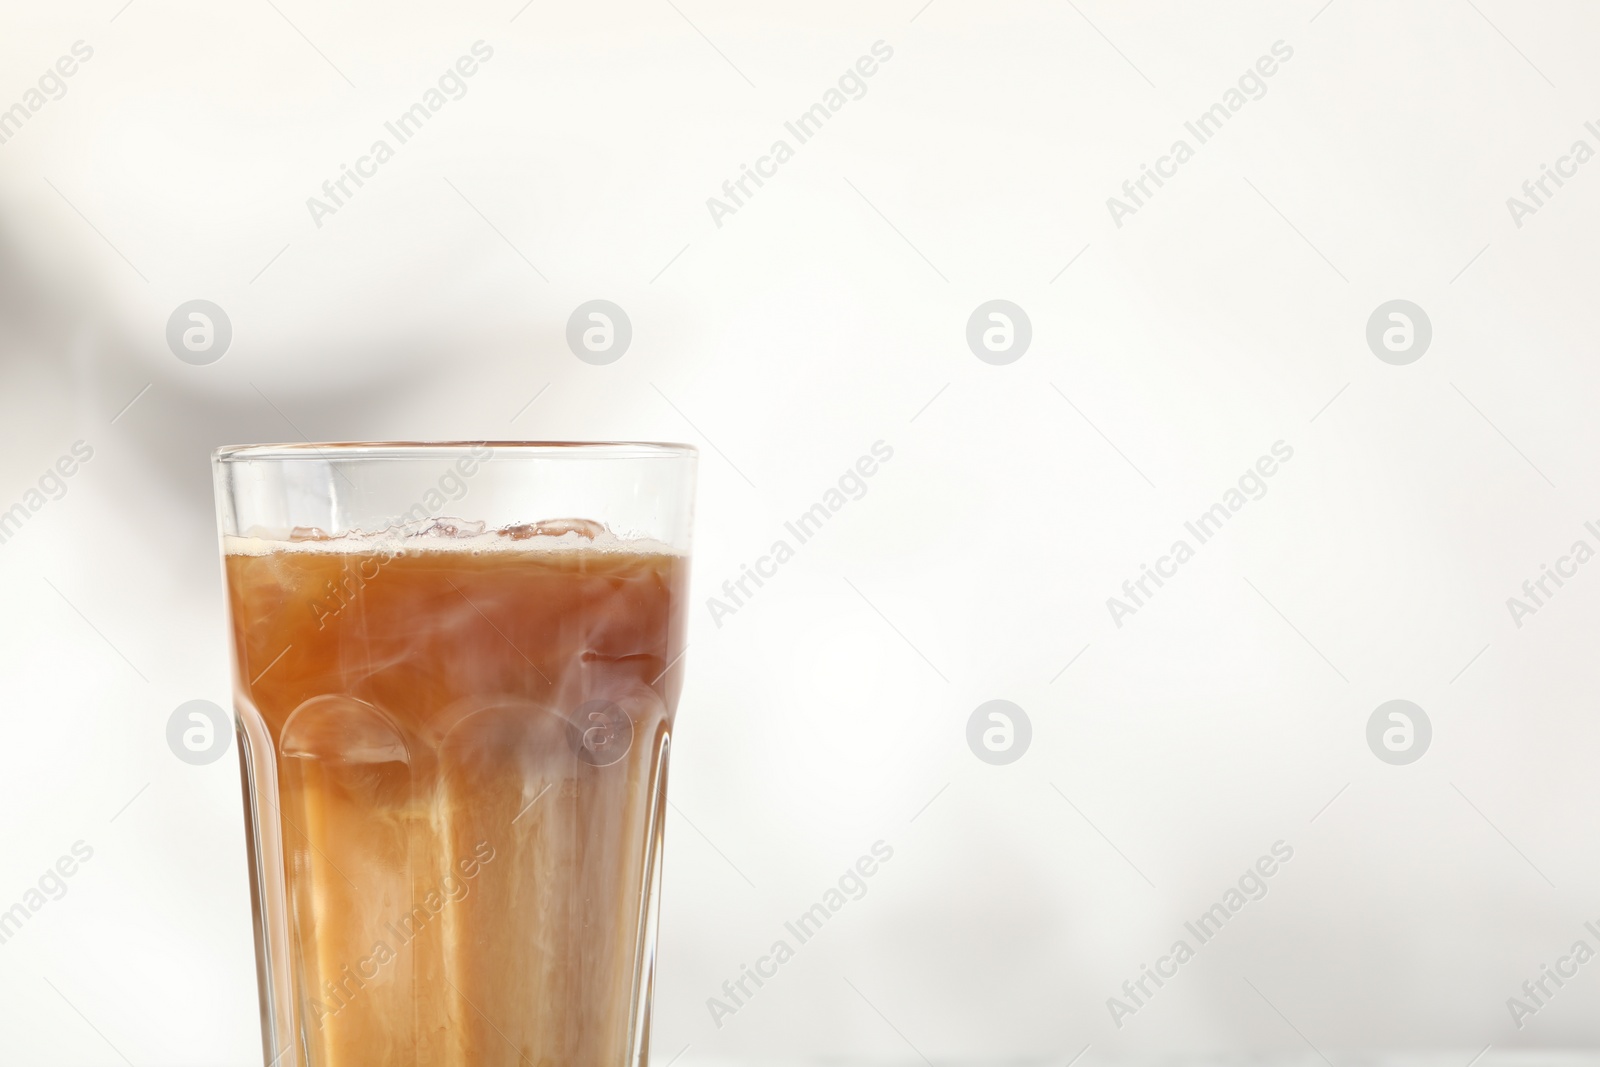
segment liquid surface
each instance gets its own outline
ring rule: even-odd
[[[298,541],[229,538],[226,565],[237,655],[238,705],[253,788],[258,924],[276,1014],[295,1019],[280,1064],[302,1067],[584,1067],[633,1063],[653,949],[653,873],[659,852],[666,749],[681,680],[687,560],[658,546],[617,540],[581,523],[490,532],[453,528],[398,542],[340,538],[296,530]]]

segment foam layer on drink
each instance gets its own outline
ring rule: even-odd
[[[235,630],[239,709],[263,803],[255,813],[279,848],[259,858],[264,931],[277,940],[275,985],[294,1007],[299,1035],[280,1063],[309,1067],[493,1067],[520,1064],[609,1067],[631,1062],[632,1017],[648,977],[649,903],[662,822],[664,762],[681,679],[687,563],[681,554],[571,520],[491,531],[451,520],[427,528],[338,537],[302,530],[283,538],[229,538],[226,565]]]
[[[420,551],[517,552],[586,550],[595,552],[664,555],[686,554],[656,539],[618,536],[600,523],[583,519],[560,519],[493,528],[480,521],[438,518],[371,531],[356,530],[334,536],[314,528],[296,528],[287,532],[254,529],[243,535],[228,535],[223,538],[224,554],[258,556],[276,552],[293,551],[340,555]]]

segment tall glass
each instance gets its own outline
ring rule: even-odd
[[[642,1067],[647,1056],[669,736],[681,687],[695,454],[689,446],[627,443],[457,443],[254,446],[219,449],[213,464],[234,643],[237,724],[244,778],[266,1063],[279,1067]]]

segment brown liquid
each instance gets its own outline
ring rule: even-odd
[[[238,660],[238,705],[256,789],[258,928],[271,961],[262,980],[275,999],[290,1001],[298,1033],[280,1067],[623,1067],[644,1051],[649,1019],[640,1017],[648,990],[668,738],[681,681],[687,560],[672,555],[584,548],[470,551],[467,547],[365,555],[284,548],[260,554],[228,554],[226,564]]]

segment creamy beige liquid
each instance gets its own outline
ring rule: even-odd
[[[282,1067],[621,1067],[634,1061],[653,935],[650,901],[664,806],[664,757],[680,684],[687,560],[679,555],[602,538],[530,536],[431,538],[429,548],[230,540],[226,564],[241,687],[238,699],[267,843],[256,855],[261,928],[269,950],[267,985],[292,1002],[298,1033]]]

